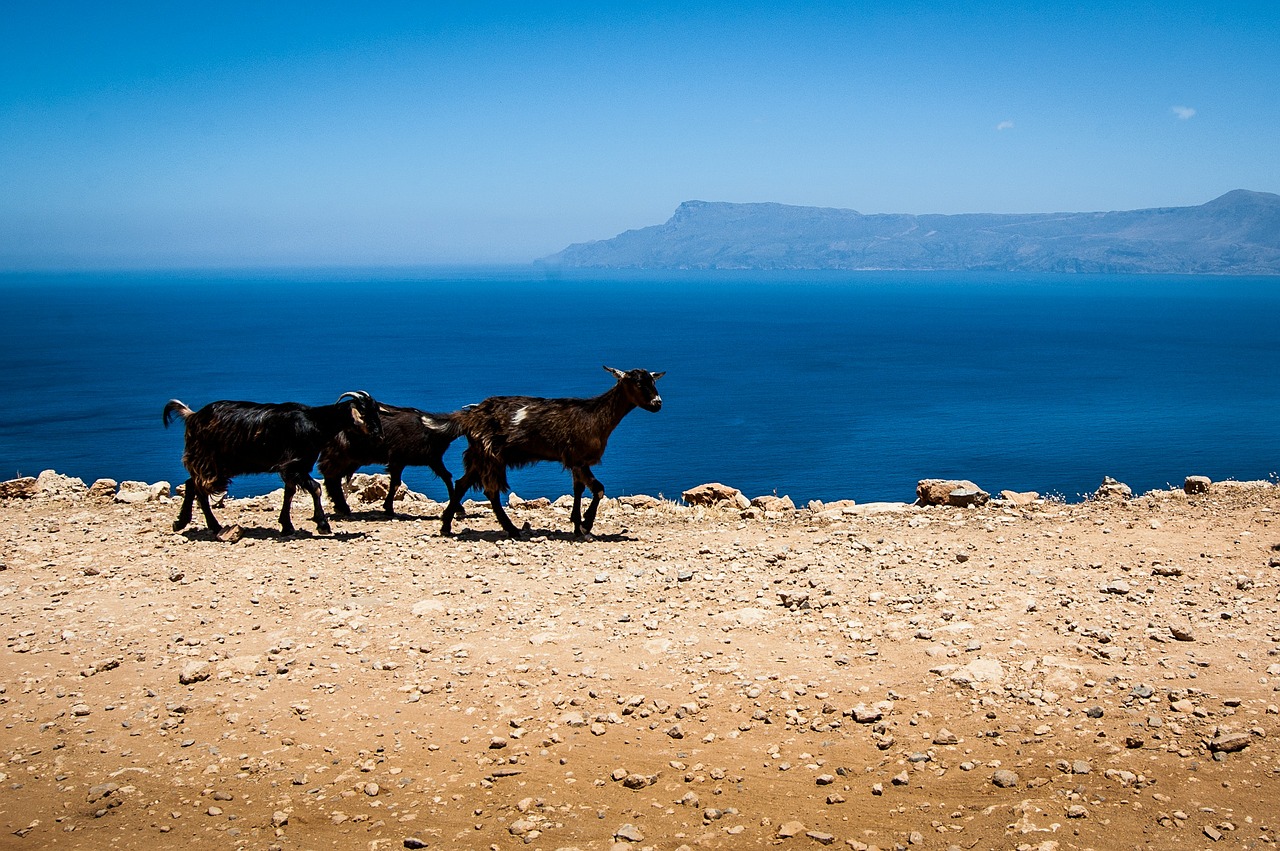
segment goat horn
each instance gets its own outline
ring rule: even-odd
[[[347,391],[338,397],[337,402],[341,402],[348,397],[355,399],[370,398],[368,393],[364,391]]]

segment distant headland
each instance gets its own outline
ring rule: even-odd
[[[610,239],[572,245],[540,262],[567,268],[972,271],[1247,275],[1280,275],[1280,195],[1237,189],[1203,205],[1109,212],[1023,214],[862,214],[852,210],[765,203],[683,202],[665,224],[630,230]]]

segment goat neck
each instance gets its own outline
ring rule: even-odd
[[[637,406],[629,397],[620,383],[615,385],[607,391],[591,400],[592,404],[590,408],[594,414],[604,420],[610,432]]]

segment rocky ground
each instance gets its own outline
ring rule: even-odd
[[[842,505],[771,511],[692,507],[638,497],[607,503],[591,542],[572,541],[564,506],[520,505],[511,514],[533,528],[529,541],[504,540],[487,508],[474,504],[454,539],[437,536],[440,505],[415,498],[402,503],[407,519],[384,521],[370,504],[327,536],[276,537],[277,496],[226,502],[219,515],[242,528],[240,540],[219,542],[202,528],[172,533],[176,505],[159,489],[93,490],[45,478],[33,497],[0,499],[0,753],[0,848],[736,848],[1083,849],[1272,847],[1280,833],[1280,616],[1280,487],[1217,482],[1206,493],[1158,492],[1138,497],[961,508]],[[300,502],[294,522],[314,529]]]

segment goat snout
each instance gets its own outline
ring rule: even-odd
[[[654,395],[650,403],[649,409],[654,412],[658,411],[662,408],[663,402],[661,396]]]

